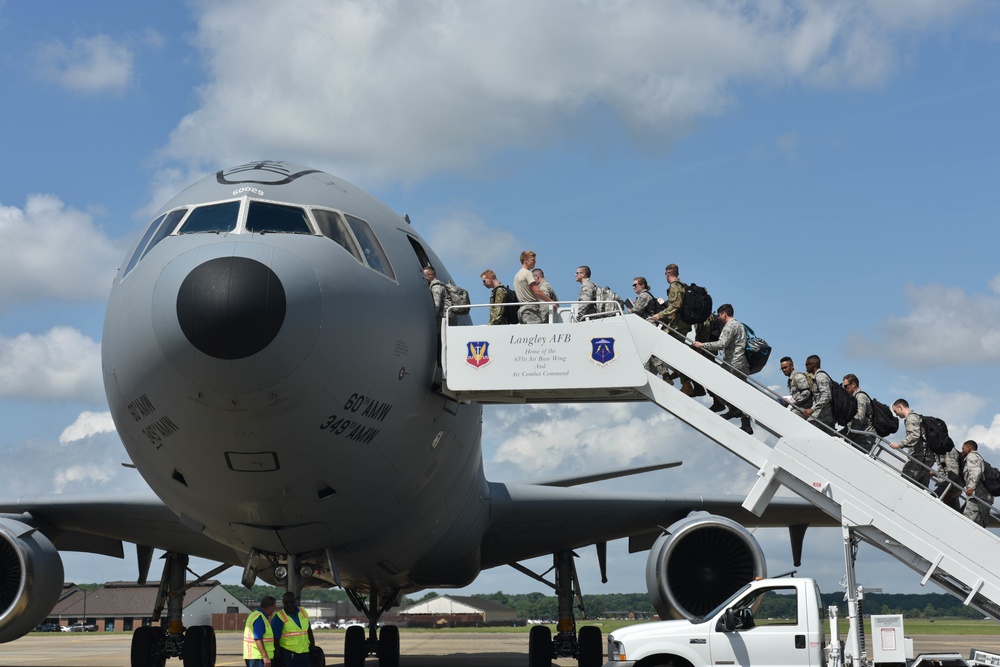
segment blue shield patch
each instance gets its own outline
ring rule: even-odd
[[[479,369],[484,367],[491,362],[488,351],[489,346],[489,342],[485,341],[467,342],[467,354],[466,363],[474,368]]]
[[[614,346],[615,344],[615,338],[595,338],[591,340],[592,345],[591,360],[599,366],[603,367],[615,362],[617,358]]]

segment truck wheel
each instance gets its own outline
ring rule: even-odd
[[[603,637],[600,629],[596,626],[584,626],[579,630],[578,637],[578,667],[601,667],[604,663],[604,654]]]
[[[551,667],[552,663],[552,644],[551,629],[547,626],[541,625],[537,625],[532,627],[529,633],[529,667]]]

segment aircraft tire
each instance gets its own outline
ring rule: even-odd
[[[379,634],[377,653],[379,661],[379,667],[399,667],[400,661],[400,652],[399,631],[398,626],[388,625],[382,628]]]
[[[182,659],[184,667],[214,667],[215,659],[215,643],[214,630],[209,626],[192,626],[186,630],[184,639]]]
[[[208,645],[207,652],[209,659],[208,667],[215,667],[217,656],[217,646],[215,630],[212,626],[204,626]]]
[[[131,644],[130,659],[131,667],[164,667],[166,659],[159,650],[163,643],[164,633],[163,628],[151,626],[140,626],[134,630]]]
[[[345,634],[344,647],[344,667],[363,667],[367,656],[365,629],[360,626],[353,626],[348,628]]]
[[[604,663],[604,654],[603,637],[600,629],[596,626],[584,626],[580,628],[578,635],[578,667],[601,667]]]
[[[541,625],[537,625],[532,627],[529,633],[529,659],[528,663],[529,667],[551,667],[552,663],[552,642],[551,629],[547,626]]]

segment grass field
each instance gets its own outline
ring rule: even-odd
[[[1000,636],[1000,623],[990,620],[948,620],[904,619],[904,628],[907,636],[924,635],[959,635]],[[452,628],[446,630],[452,633],[528,633],[531,626],[510,627]],[[585,625],[597,625],[605,634],[622,627],[648,621],[605,620],[578,621],[578,627]],[[442,632],[441,628],[401,628],[400,632],[413,633]],[[840,634],[846,636],[848,624],[846,619],[839,619]],[[865,621],[865,634],[871,636],[870,621]],[[317,632],[343,633],[343,630],[322,630]],[[829,623],[824,621],[825,627]]]

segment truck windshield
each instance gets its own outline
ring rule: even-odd
[[[751,584],[747,583],[714,609],[706,614],[702,616],[692,619],[692,623],[700,623],[716,615],[726,608],[731,605],[731,602],[743,594],[749,589]]]

